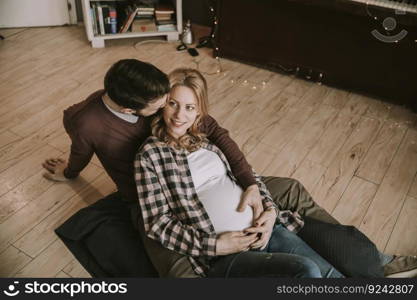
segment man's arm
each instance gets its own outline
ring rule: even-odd
[[[78,129],[74,127],[66,112],[64,112],[64,117],[63,119],[64,127],[71,140],[71,148],[68,162],[60,158],[52,158],[46,159],[42,166],[49,172],[45,174],[46,178],[57,181],[63,181],[77,177],[81,171],[85,168],[90,161],[94,152],[93,148],[87,137]]]
[[[216,145],[223,153],[227,158],[233,174],[241,186],[244,190],[240,203],[236,211],[243,212],[248,204],[253,209],[254,221],[260,216],[263,211],[262,197],[251,167],[248,163],[244,155],[240,150],[237,144],[230,137],[227,130],[219,126],[216,120],[210,116],[206,116],[202,122],[202,131],[207,135],[208,139]]]
[[[69,136],[71,140],[71,149],[67,167],[64,171],[64,176],[69,179],[77,177],[82,170],[87,166],[91,159],[94,153],[94,151],[90,140],[92,139],[85,135],[88,133],[82,132],[76,125],[75,127],[73,123],[65,111],[63,121],[65,129]]]
[[[253,175],[251,167],[247,161],[244,155],[240,150],[238,146],[231,138],[227,130],[223,128],[219,125],[215,119],[208,115],[202,121],[202,130],[207,136],[207,138],[219,148],[227,158],[233,174],[236,178],[243,189],[247,189],[249,186],[256,185],[256,181]]]

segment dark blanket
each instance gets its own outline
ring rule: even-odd
[[[138,205],[124,202],[118,193],[114,193],[106,197],[87,207],[82,209],[76,213],[55,230],[57,234],[85,269],[90,273],[92,277],[158,277],[157,273],[150,261],[145,251],[139,234],[133,225],[131,215],[131,211],[132,205]]]

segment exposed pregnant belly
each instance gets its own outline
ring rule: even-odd
[[[247,206],[243,212],[238,212],[237,208],[240,202],[241,196],[243,192],[239,186],[233,183],[231,179],[226,176],[213,180],[210,184],[205,186],[205,189],[198,192],[199,199],[203,204],[215,229],[216,233],[220,233],[230,231],[240,231],[251,226],[253,218],[253,212],[251,207]]]

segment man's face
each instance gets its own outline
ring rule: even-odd
[[[167,95],[164,95],[164,96],[153,101],[148,104],[149,105],[144,108],[139,110],[137,110],[137,114],[145,117],[150,116],[156,113],[157,111],[165,106],[167,98]]]

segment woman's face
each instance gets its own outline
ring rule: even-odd
[[[163,113],[163,118],[165,123],[167,127],[168,132],[175,138],[179,138],[184,135],[191,126],[192,126],[198,115],[197,99],[192,89],[184,86],[177,86],[172,89],[168,98],[167,104],[164,108]]]

